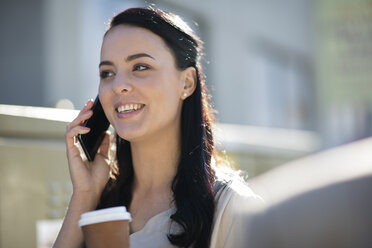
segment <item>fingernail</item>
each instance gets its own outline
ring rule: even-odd
[[[95,101],[92,99],[89,99],[86,103],[85,105],[86,107],[89,103]]]

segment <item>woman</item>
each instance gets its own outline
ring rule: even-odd
[[[64,223],[54,247],[79,247],[83,242],[82,234],[76,225],[81,213],[98,208],[126,205],[133,219],[130,225],[130,247],[234,247],[239,238],[237,235],[242,226],[237,222],[242,220],[234,213],[236,205],[247,204],[252,209],[260,200],[246,186],[241,193],[236,186],[244,184],[233,183],[225,176],[219,176],[213,162],[216,157],[212,129],[213,115],[201,68],[202,43],[186,23],[181,20],[178,16],[158,10],[142,8],[127,9],[113,18],[103,40],[101,51],[99,97],[106,115],[116,133],[116,169],[109,166],[109,135],[106,136],[94,161],[89,163],[81,159],[79,150],[74,142],[74,136],[86,133],[90,130],[80,125],[91,116],[92,100],[87,103],[74,121],[68,125],[66,133],[67,153],[70,173],[73,185],[73,193]]]

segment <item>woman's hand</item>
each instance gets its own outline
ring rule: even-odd
[[[79,134],[84,134],[90,132],[89,128],[83,127],[82,124],[92,116],[92,107],[94,102],[91,99],[83,108],[75,119],[67,126],[65,135],[66,143],[66,149],[70,174],[73,186],[73,194],[61,229],[54,245],[53,248],[68,247],[80,247],[83,243],[83,235],[78,225],[78,221],[82,213],[93,210],[96,208],[102,191],[108,181],[110,169],[108,160],[110,140],[108,132],[103,140],[93,162],[89,162],[82,159],[78,146],[75,142],[75,137]]]
[[[82,126],[85,120],[89,119],[93,113],[91,109],[94,103],[91,99],[83,108],[75,119],[67,126],[65,135],[66,143],[66,149],[70,174],[73,186],[73,195],[80,194],[88,195],[98,202],[99,197],[109,178],[110,167],[108,162],[109,148],[110,142],[109,135],[107,132],[95,157],[94,161],[90,162],[82,159],[75,137],[79,134],[87,134],[91,129]]]

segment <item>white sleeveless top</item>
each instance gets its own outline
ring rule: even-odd
[[[245,247],[242,241],[247,234],[246,226],[248,226],[249,216],[254,213],[260,210],[264,206],[262,199],[258,196],[247,186],[239,180],[234,180],[229,184],[222,188],[217,192],[215,197],[216,207],[212,230],[211,242],[210,247],[216,248],[223,247],[229,248],[232,247],[236,248]],[[142,229],[130,235],[130,248],[165,248],[176,247],[171,244],[167,238],[172,224],[172,228],[177,224],[171,221],[170,217],[176,210],[175,206],[150,218]]]

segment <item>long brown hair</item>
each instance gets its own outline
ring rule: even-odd
[[[179,233],[169,233],[168,238],[172,244],[182,247],[209,247],[215,206],[214,201],[214,193],[215,173],[211,165],[212,157],[215,153],[212,126],[214,119],[208,92],[206,87],[201,63],[202,49],[202,41],[179,16],[152,8],[132,8],[121,12],[112,19],[108,31],[118,25],[131,25],[145,28],[160,36],[171,50],[175,58],[178,69],[182,70],[193,66],[197,73],[197,83],[195,91],[184,101],[181,116],[181,154],[176,175],[173,180],[172,187],[176,212],[171,216],[172,220],[180,225],[183,230]],[[129,206],[132,198],[133,168],[131,154],[130,143],[116,135],[116,142],[117,150],[116,155],[118,172],[115,179],[110,180],[103,193],[98,208],[120,205]]]

